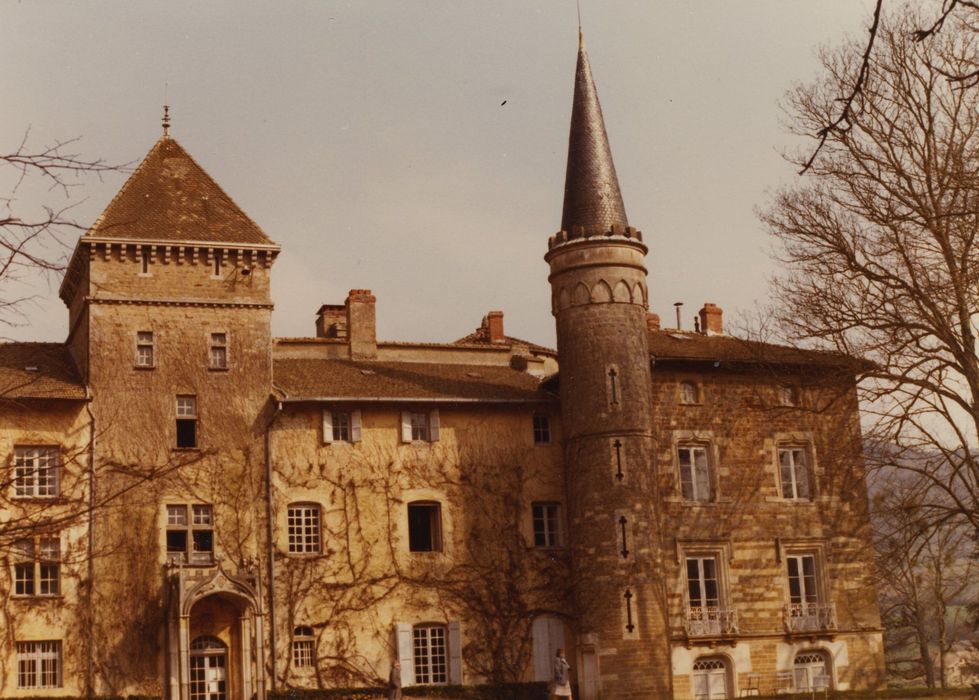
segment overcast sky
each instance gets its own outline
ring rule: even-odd
[[[11,152],[30,126],[33,144],[81,136],[76,152],[117,162],[139,161],[158,139],[165,83],[173,121],[172,134],[283,250],[273,270],[274,334],[313,335],[313,316],[320,303],[342,303],[349,288],[372,288],[376,295],[379,339],[449,341],[472,331],[488,309],[504,309],[506,333],[549,345],[555,342],[544,256],[547,238],[559,228],[577,38],[574,0],[475,0],[228,2],[148,1],[0,2],[0,151]],[[729,318],[767,302],[768,280],[774,269],[766,233],[753,212],[773,190],[796,176],[779,154],[789,144],[776,103],[791,85],[817,76],[815,46],[865,32],[873,0],[733,0],[719,1],[581,0],[584,31],[630,223],[643,231],[647,243],[651,310],[671,319],[673,301],[686,302],[686,324],[704,301],[717,302]],[[67,313],[57,296],[57,281],[37,281],[30,322],[6,334],[17,339],[63,340]],[[126,178],[114,175],[72,193],[86,200],[74,211],[80,223],[91,224]],[[63,204],[63,194],[25,188],[13,205],[21,216],[42,203]]]

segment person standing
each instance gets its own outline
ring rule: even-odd
[[[400,661],[396,659],[392,664],[388,684],[388,692],[387,696],[388,700],[402,700],[401,677],[401,666]]]
[[[554,664],[553,675],[550,692],[552,700],[555,698],[571,698],[572,694],[570,676],[570,667],[565,657],[565,649],[559,648],[556,653]]]

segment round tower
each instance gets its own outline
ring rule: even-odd
[[[670,698],[669,630],[656,515],[650,367],[647,334],[646,246],[640,233],[628,223],[584,43],[580,34],[561,231],[551,238],[545,260],[549,263],[553,313],[556,317],[562,423],[567,474],[569,537],[573,567],[572,581],[578,620],[578,676],[583,699]]]

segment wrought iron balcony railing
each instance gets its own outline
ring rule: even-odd
[[[733,608],[710,607],[690,607],[686,609],[684,619],[685,630],[688,637],[719,637],[732,635],[738,633],[738,621],[737,610]]]
[[[785,605],[784,612],[785,629],[789,632],[812,632],[836,630],[838,626],[836,616],[835,605],[831,604],[809,603],[794,603]]]

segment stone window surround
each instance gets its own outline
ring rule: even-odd
[[[788,556],[813,555],[815,563],[815,572],[817,597],[820,604],[829,604],[831,600],[826,553],[827,543],[826,538],[776,538],[776,550],[781,578],[784,600],[787,605],[790,601]]]
[[[819,486],[821,481],[822,471],[819,463],[814,445],[814,434],[808,431],[777,432],[772,437],[767,469],[771,472],[777,495],[770,497],[766,497],[765,501],[802,506],[811,506],[819,499],[821,490]],[[810,494],[809,499],[791,498],[785,498],[782,491],[781,476],[779,460],[779,450],[783,447],[803,447],[806,451],[808,462],[808,470]]]
[[[703,383],[698,379],[691,376],[678,376],[675,388],[675,401],[677,405],[684,406],[703,406],[705,402],[704,397],[704,390]],[[692,385],[695,391],[695,401],[688,402],[683,400],[683,387],[685,384]]]
[[[720,607],[728,607],[732,606],[729,564],[733,559],[733,545],[729,539],[674,539],[674,551],[675,563],[680,569],[681,574],[678,578],[678,587],[682,594],[683,607],[687,609],[690,605],[686,572],[686,562],[688,558],[705,557],[714,557],[717,563],[717,577],[719,593]]]
[[[724,498],[719,477],[721,464],[719,442],[712,430],[673,430],[670,443],[671,448],[670,461],[674,478],[674,493],[663,500],[667,502],[681,503],[691,506],[706,506],[731,500]],[[682,494],[682,486],[680,477],[679,448],[690,444],[694,444],[707,447],[709,473],[712,491],[712,498],[708,501],[685,499]]]

